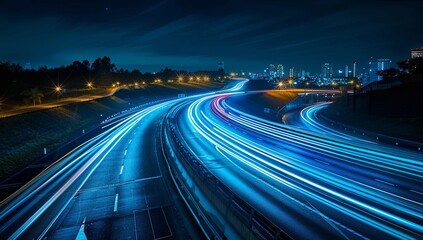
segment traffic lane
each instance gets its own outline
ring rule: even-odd
[[[124,237],[135,238],[161,238],[172,237],[176,227],[184,227],[175,224],[173,205],[159,167],[159,156],[156,149],[158,148],[157,142],[159,138],[155,138],[155,133],[159,132],[161,116],[168,110],[164,108],[153,112],[146,117],[130,132],[126,135],[97,170],[79,193],[77,198],[64,218],[63,222],[50,236],[55,239],[60,239],[64,236],[76,234],[75,230],[82,224],[83,219],[86,219],[85,232],[89,238],[120,238]]]
[[[229,133],[230,135],[235,136],[236,139],[236,135],[231,135],[233,134]],[[206,109],[201,109],[204,111],[206,111]],[[221,132],[222,135],[224,130]],[[244,142],[245,142],[245,141],[244,140]]]
[[[357,182],[361,182],[369,186],[375,187],[382,190],[392,192],[406,197],[421,202],[421,195],[415,192],[422,192],[422,182],[417,179],[413,179],[393,173],[379,169],[357,164],[352,161],[348,161],[339,157],[336,158],[323,152],[311,151],[305,148],[300,148],[284,142],[279,142],[279,139],[270,137],[267,135],[255,132],[248,132],[248,136],[245,132],[249,130],[233,128],[234,132],[241,136],[244,135],[250,140],[255,142],[275,151],[278,154],[288,159],[290,159],[298,165],[308,165],[334,173],[345,178],[351,179]]]
[[[188,120],[180,116],[186,115],[186,108],[178,118],[178,124],[183,136],[190,136],[184,139],[197,157],[212,173],[228,187],[256,209],[267,217],[275,224],[284,230],[287,230],[289,235],[304,239],[312,236],[317,239],[321,236],[339,238],[337,233],[334,234],[331,228],[326,222],[322,223],[320,216],[307,209],[304,204],[298,204],[298,202],[268,183],[269,180],[265,176],[257,177],[255,172],[248,168],[241,167],[232,161],[228,161],[215,147],[193,130]],[[310,226],[306,229],[301,228],[305,223]],[[267,179],[263,181],[262,177]]]
[[[20,206],[10,212],[4,212],[8,215],[2,217],[2,220],[8,221],[8,224],[2,223],[2,228],[1,235],[18,236],[21,234],[28,238],[39,235],[49,226],[50,222],[62,208],[62,206],[67,204],[69,198],[87,176],[89,171],[94,168],[96,164],[102,156],[106,154],[103,147],[104,142],[98,144],[99,152],[94,151],[82,156],[63,160],[65,162],[70,164],[63,166],[61,162],[51,168],[46,175],[55,176],[47,179],[43,176],[36,180],[35,184],[27,189],[3,209],[9,209],[11,204],[13,209],[16,205]],[[80,171],[81,168],[86,171]]]
[[[72,207],[66,211],[68,213],[63,217],[64,221],[57,228],[61,235],[56,235],[57,230],[52,233],[53,238],[58,238],[67,232],[63,229],[68,229],[69,234],[76,234],[74,229],[80,225],[86,217],[86,230],[97,237],[110,236],[111,232],[106,228],[100,227],[107,227],[113,223],[113,217],[123,198],[119,199],[120,171],[120,167],[125,156],[125,151],[131,138],[139,132],[139,128],[134,127],[131,131],[127,133],[115,147],[111,151],[107,157],[91,176],[78,193],[76,199],[73,203]],[[132,236],[135,237],[135,232],[132,227]],[[93,228],[95,230],[90,232],[89,228]],[[131,234],[131,232],[127,229],[126,233]],[[135,226],[133,224],[128,226]]]
[[[349,150],[350,153],[339,151],[335,152],[331,149],[328,148],[322,149],[314,147],[317,143],[327,145],[327,139],[321,142],[323,143],[316,142],[316,136],[311,135],[307,138],[307,134],[300,135],[289,130],[285,130],[282,128],[277,128],[273,126],[264,128],[260,127],[258,128],[251,124],[252,120],[247,120],[243,119],[244,123],[230,120],[226,121],[228,125],[234,129],[242,129],[242,133],[252,132],[270,137],[273,142],[280,142],[274,145],[284,148],[289,147],[291,145],[295,148],[301,148],[305,153],[312,151],[329,156],[329,160],[331,158],[339,159],[352,164],[360,165],[364,167],[373,168],[373,170],[379,170],[383,172],[388,172],[387,170],[395,170],[392,167],[393,162],[389,165],[378,168],[374,167],[383,162],[379,160],[367,162],[365,161],[357,161],[366,157],[381,159],[379,155],[386,152],[393,158],[402,158],[403,163],[400,163],[409,170],[414,169],[411,167],[406,167],[408,158],[416,164],[419,164],[417,160],[422,155],[406,151],[399,151],[398,149],[394,149],[381,146],[371,146],[371,148],[366,144],[355,142],[354,143],[348,142],[343,142],[341,146],[349,146],[347,147],[359,150],[357,147],[363,147],[365,155],[362,154],[358,155]],[[406,174],[402,174],[400,170],[395,174],[406,178]],[[260,136],[255,141],[261,141],[264,139]],[[271,130],[260,130],[260,128],[267,129]],[[341,141],[335,139],[335,143]],[[411,182],[416,179],[410,178]],[[369,150],[373,154],[368,154]],[[272,132],[272,128],[275,133],[274,135]],[[301,146],[297,144],[301,142]],[[411,162],[409,166],[413,166]],[[333,155],[328,153],[333,152]]]
[[[338,179],[335,181],[326,181],[335,187],[344,185],[354,193],[357,190],[363,191],[367,194],[376,195],[392,202],[403,202],[402,204],[415,210],[419,208],[415,203],[410,203],[410,199],[421,203],[421,196],[412,189],[419,189],[419,182],[415,180],[414,188],[405,187],[394,183],[390,180],[385,181],[382,179],[392,179],[383,175],[379,178],[375,178],[377,175],[370,174],[369,184],[360,184],[361,178],[362,177],[351,174],[350,176],[357,178],[357,181],[348,183],[349,179],[344,177],[344,175],[340,174],[333,176],[332,172],[337,173],[336,168],[331,171],[322,171],[318,168],[310,168],[306,162],[308,159],[303,156],[297,156],[296,158],[292,158],[291,154],[282,154],[285,149],[282,151],[279,150],[274,152],[275,156],[281,155],[288,160],[281,159],[281,161],[286,161],[295,163],[295,166],[297,170],[308,172],[309,177],[315,178],[317,175],[328,176],[324,178],[333,180]],[[259,146],[261,142],[257,142],[257,138],[263,141],[267,137],[254,137],[254,133],[252,134],[248,130],[242,131],[242,130],[237,133],[230,131],[229,127],[221,132],[222,134],[226,131],[229,135],[234,136],[243,142],[255,141]],[[275,147],[273,145],[262,151],[268,152],[272,152]],[[271,162],[279,167],[285,168],[291,164],[285,166],[281,165],[277,162]],[[407,186],[410,180],[405,178],[403,183]],[[390,196],[392,192],[397,196]],[[316,158],[312,158],[312,160],[317,160]],[[402,194],[398,194],[401,190]],[[404,195],[407,199],[403,199]],[[288,167],[289,170],[292,167]],[[316,182],[316,179],[312,180]],[[326,179],[320,179],[321,181]],[[380,191],[381,187],[383,191]],[[303,151],[304,153],[308,151]],[[337,191],[343,190],[341,189]]]

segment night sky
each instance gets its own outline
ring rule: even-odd
[[[51,67],[70,64],[72,61],[88,59],[91,63],[96,57],[109,56],[117,66],[130,69],[138,68],[142,71],[158,71],[166,66],[177,69],[194,70],[217,69],[217,61],[224,61],[226,71],[260,71],[271,63],[302,69],[315,73],[320,71],[320,67],[323,62],[332,62],[335,68],[357,61],[362,67],[366,65],[370,57],[389,58],[396,62],[409,57],[409,49],[423,46],[423,1],[339,1],[335,0],[315,1],[227,1],[223,0],[207,1],[166,0],[162,1],[106,1],[68,1],[48,0],[38,1],[8,0],[1,3],[0,12],[0,62],[9,61],[23,65],[29,61],[34,69],[44,65]]]

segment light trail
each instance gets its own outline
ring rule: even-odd
[[[167,100],[144,108],[144,109],[126,112],[115,119],[111,118],[102,124],[103,133],[83,143],[50,166],[38,175],[23,187],[0,203],[0,235],[5,238],[10,239],[14,239],[22,237],[27,234],[29,229],[36,226],[40,233],[30,233],[42,240],[49,230],[78,192],[109,154],[121,141],[126,136],[134,129],[137,128],[142,119],[161,109],[168,108],[182,101],[191,101],[195,99],[215,93],[207,93],[187,97],[179,99]],[[246,81],[238,82],[233,88],[225,90],[225,92],[236,91],[242,89]],[[119,196],[117,192],[116,195],[113,210],[117,213],[118,207]],[[48,213],[53,218],[46,220],[41,218]],[[119,175],[123,175],[124,165],[119,165],[120,169]],[[42,228],[35,223],[43,221]],[[123,155],[125,157],[128,153],[126,148]],[[126,144],[131,144],[132,138]]]
[[[266,142],[277,142],[281,145],[288,145],[290,150],[294,147],[301,149],[309,154],[317,154],[324,157],[327,163],[334,163],[343,166],[345,172],[349,168],[363,171],[364,176],[374,174],[398,177],[399,181],[408,180],[413,181],[417,184],[422,182],[423,176],[422,156],[418,154],[412,154],[408,152],[397,151],[393,154],[384,147],[373,149],[367,143],[357,139],[346,140],[346,136],[333,132],[330,137],[324,135],[287,127],[252,116],[228,106],[224,100],[229,94],[215,97],[205,97],[196,101],[189,106],[187,116],[194,129],[198,132],[209,142],[232,158],[237,162],[242,163],[253,171],[253,175],[262,175],[270,178],[328,207],[334,211],[360,222],[369,228],[382,232],[388,236],[408,239],[423,236],[423,228],[421,224],[423,217],[423,201],[420,196],[410,194],[402,189],[392,189],[398,185],[388,185],[382,189],[378,187],[376,181],[370,184],[367,178],[359,175],[355,176],[337,174],[337,169],[331,165],[325,165],[325,169],[309,159],[303,157],[292,157],[290,153],[268,145]],[[338,220],[327,217],[333,223],[341,224]],[[344,222],[342,227],[348,229]],[[320,211],[322,215],[328,211]],[[321,126],[320,130],[325,131]],[[359,232],[353,230],[349,232]]]

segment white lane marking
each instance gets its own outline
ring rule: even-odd
[[[120,172],[120,174],[121,176],[124,168],[124,165],[121,165]]]
[[[125,150],[124,154],[126,157],[127,153],[127,150]]]
[[[137,231],[136,220],[135,211],[133,211],[134,219],[134,227],[136,240],[138,240]]]
[[[378,179],[374,179],[377,181],[388,185],[395,186],[396,186],[398,185],[388,182]]]
[[[86,217],[85,217],[81,226],[76,237],[76,240],[85,240],[87,239],[86,235],[84,231],[85,231],[85,225]]]
[[[161,207],[162,212],[164,217],[169,231],[170,231],[170,235],[161,237],[161,238],[165,238],[170,237],[174,234],[172,232],[169,224],[165,213],[163,207]]]
[[[131,144],[132,140],[131,138],[128,144]]]
[[[153,235],[153,239],[157,239],[156,238],[153,225],[152,222],[149,208],[148,210],[147,210],[150,222],[150,224],[152,231]]]
[[[118,204],[118,198],[119,194],[116,194],[115,198],[114,207],[114,212],[117,212]]]
[[[416,190],[411,189],[408,191],[410,191],[417,194],[423,195],[423,192],[416,191]]]

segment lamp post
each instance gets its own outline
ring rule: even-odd
[[[61,90],[63,89],[59,86],[56,86],[55,89],[56,94],[57,98],[57,102],[59,99],[59,95],[61,95]]]

